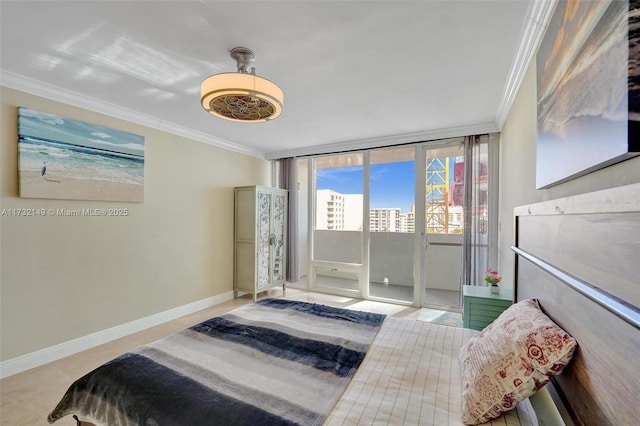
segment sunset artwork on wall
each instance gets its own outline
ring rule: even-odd
[[[130,133],[34,110],[28,108],[18,107],[18,159],[20,197],[35,198],[143,202],[144,198],[144,137]]]
[[[601,2],[578,0],[567,1],[559,0],[537,54],[538,130],[536,161],[536,188],[542,189],[570,180],[640,154],[640,0]]]

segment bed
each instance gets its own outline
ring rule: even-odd
[[[205,322],[129,353],[95,370],[73,384],[49,417],[50,423],[72,414],[80,424],[132,425],[137,424],[323,424],[330,425],[390,424],[463,425],[462,414],[467,411],[468,354],[479,349],[478,342],[515,320],[507,315],[482,332],[279,299],[266,299]],[[572,360],[565,362],[547,386],[487,423],[495,425],[537,425],[542,413],[544,424],[638,424],[640,417],[636,393],[640,386],[640,374],[635,367],[640,350],[638,288],[640,241],[640,183],[630,186],[517,208],[515,212],[516,305],[531,308],[534,304],[565,333],[564,342],[574,339],[578,343],[569,352]],[[147,373],[145,363],[128,365],[128,358],[150,357],[163,374]],[[223,339],[223,349],[201,349],[211,339]],[[260,338],[249,345],[237,340],[236,335]],[[536,390],[545,383],[536,380],[531,384]],[[152,413],[136,419],[134,412]],[[190,378],[188,386],[180,382],[185,375]],[[210,350],[218,351],[218,358],[209,355]]]
[[[461,425],[461,385],[458,366],[459,347],[479,332],[471,330],[292,300],[267,298],[206,321],[125,354],[99,367],[73,383],[49,417],[51,423],[71,415],[82,425],[185,425],[189,424],[250,425],[439,424]],[[530,402],[526,400],[491,424],[536,425],[536,417]]]

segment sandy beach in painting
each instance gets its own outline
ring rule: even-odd
[[[30,198],[144,202],[144,137],[126,132],[33,110],[28,108],[18,107],[18,147],[20,196]]]
[[[20,196],[28,198],[71,199],[94,200],[98,201],[115,200],[127,202],[142,202],[144,197],[144,187],[138,184],[114,182],[88,179],[75,179],[48,173],[43,177],[40,172],[32,171],[21,171],[21,189]]]

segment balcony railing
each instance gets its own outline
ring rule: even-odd
[[[414,234],[401,232],[370,232],[369,266],[370,294],[374,296],[373,286],[386,285],[382,297],[412,302],[411,290],[414,280]],[[456,308],[458,304],[460,288],[462,251],[462,234],[428,234],[424,263],[425,267],[425,281],[424,286],[427,295],[423,302],[429,305],[443,305]],[[348,264],[362,264],[362,233],[357,231],[314,230],[314,260]],[[398,296],[393,297],[393,288],[397,289]],[[325,271],[323,276],[331,276],[331,271]],[[349,289],[352,289],[353,283],[349,283]]]

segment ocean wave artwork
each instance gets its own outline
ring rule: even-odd
[[[145,140],[143,136],[59,116],[23,107],[18,107],[18,145],[20,197],[37,198],[139,202],[144,201],[144,148]]]
[[[537,54],[538,127],[536,182],[537,189],[550,187],[637,155],[639,136],[637,132],[640,116],[636,110],[634,99],[638,98],[638,88],[635,83],[639,49],[635,48],[638,44],[637,17],[640,12],[638,0],[626,1],[598,2],[579,0],[566,1],[560,0],[558,4]]]

